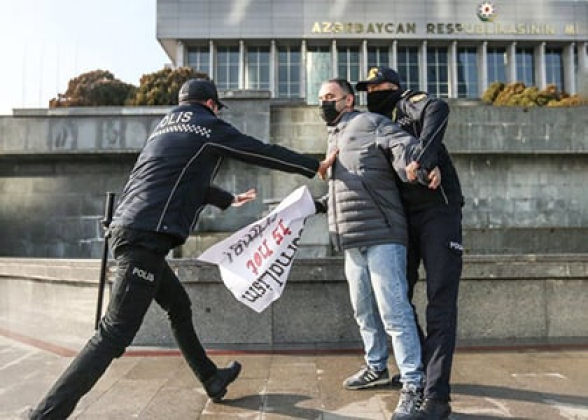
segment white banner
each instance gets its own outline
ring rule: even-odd
[[[304,226],[305,218],[316,213],[314,201],[307,187],[303,186],[294,191],[287,197],[267,216],[241,229],[230,237],[214,245],[200,255],[197,259],[218,265],[223,282],[238,300],[256,311],[261,312],[280,296],[285,286]]]

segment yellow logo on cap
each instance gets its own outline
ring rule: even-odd
[[[372,80],[377,78],[380,74],[379,69],[376,67],[369,69],[368,78],[368,80]]]

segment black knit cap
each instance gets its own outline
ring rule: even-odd
[[[388,67],[381,66],[369,69],[367,80],[358,82],[356,85],[356,90],[361,91],[367,91],[367,85],[374,84],[379,84],[385,82],[390,82],[397,85],[400,89],[401,83],[399,74],[394,70]]]
[[[213,81],[199,78],[197,79],[190,79],[185,82],[180,89],[179,94],[179,103],[182,104],[198,101],[204,101],[211,99],[217,104],[219,109],[227,106],[218,99],[218,94],[217,89]]]

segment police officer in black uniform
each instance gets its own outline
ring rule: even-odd
[[[415,183],[399,183],[409,225],[407,273],[411,302],[418,277],[418,270],[421,260],[425,268],[427,301],[426,312],[426,335],[421,331],[423,358],[426,369],[426,381],[423,404],[414,419],[447,419],[450,414],[450,377],[456,339],[458,287],[462,269],[462,208],[464,201],[458,176],[443,140],[448,121],[449,108],[446,102],[433,97],[428,93],[402,89],[400,78],[397,72],[387,67],[377,67],[370,70],[367,80],[359,82],[356,87],[358,91],[367,91],[368,110],[387,116],[420,141],[420,145],[407,169]],[[439,167],[441,174],[441,185],[435,189],[429,188],[431,169]]]
[[[37,407],[28,414],[31,419],[65,419],[71,414],[81,397],[88,392],[103,374],[114,358],[120,357],[131,343],[141,325],[149,305],[154,300],[167,312],[176,341],[190,368],[202,383],[207,394],[215,402],[220,401],[227,391],[227,386],[237,378],[241,368],[238,362],[232,362],[225,368],[219,368],[209,359],[196,334],[192,321],[191,302],[184,288],[164,258],[172,248],[184,243],[205,205],[212,204],[224,210],[231,205],[240,205],[255,198],[255,189],[236,196],[211,184],[223,158],[228,157],[272,169],[301,174],[311,178],[318,172],[322,179],[335,158],[334,153],[322,162],[277,145],[268,144],[240,132],[236,128],[216,116],[224,105],[218,98],[217,89],[212,81],[203,79],[191,79],[182,86],[179,95],[180,104],[163,118],[150,135],[137,160],[123,191],[110,228],[113,253],[117,263],[117,272],[109,305],[96,333],[88,342]]]

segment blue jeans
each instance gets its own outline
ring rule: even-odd
[[[366,364],[379,371],[386,369],[389,355],[387,334],[391,337],[393,350],[403,383],[422,386],[424,378],[421,360],[421,349],[414,314],[407,295],[406,262],[406,249],[404,245],[390,243],[365,247],[345,249],[345,272],[349,285],[351,301],[364,346]]]

